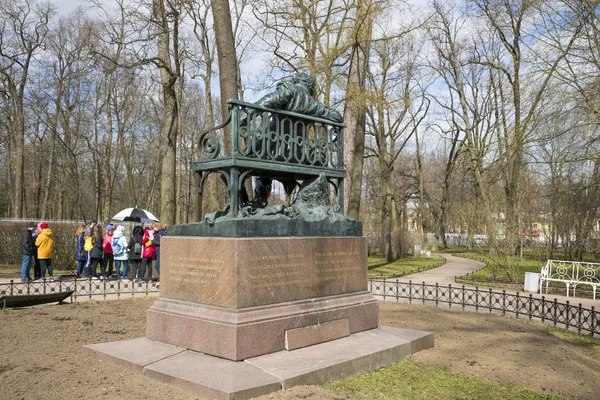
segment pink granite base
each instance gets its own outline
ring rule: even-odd
[[[286,331],[314,327],[322,335],[315,335],[315,342],[305,341],[303,346],[334,339],[378,327],[378,305],[376,299],[367,291],[367,255],[366,237],[297,237],[227,238],[166,236],[161,241],[161,296],[147,312],[147,338],[152,340],[235,361],[285,350]],[[348,329],[344,332],[325,331],[318,325],[345,319]]]
[[[242,361],[232,361],[141,338],[118,342],[95,344],[84,346],[84,351],[128,369],[169,384],[175,385],[203,398],[216,399],[249,399],[298,385],[316,385],[381,368],[409,357],[417,351],[433,347],[433,333],[386,327],[382,327],[351,335],[347,337],[291,351],[281,351]]]
[[[147,312],[147,338],[153,340],[227,359],[236,361],[284,350],[286,332],[294,329],[317,326],[330,321],[346,320],[350,334],[377,328],[378,324],[378,303],[368,291],[309,300],[303,300],[259,307],[254,307],[236,310],[171,299],[159,298]],[[322,341],[333,339],[329,337]]]

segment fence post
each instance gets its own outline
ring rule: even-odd
[[[466,286],[462,285],[462,308],[464,311],[465,307],[465,287]]]
[[[569,327],[570,317],[569,318],[570,305],[568,299],[566,302],[566,328],[568,331]]]
[[[533,298],[532,294],[529,294],[529,319],[531,322],[532,318],[532,308]]]
[[[412,304],[412,280],[409,280],[409,304]]]
[[[582,310],[582,305],[583,304],[579,303],[578,312],[578,333],[581,333],[581,327],[582,323],[581,320],[583,311]]]
[[[520,318],[519,317],[520,303],[520,297],[519,292],[516,292],[516,319]]]
[[[593,337],[596,332],[596,329],[598,322],[596,313],[595,308],[593,305],[591,308],[591,336]]]
[[[544,323],[545,317],[545,305],[546,299],[545,301],[545,296],[542,295],[541,300],[541,317],[542,323]]]
[[[555,328],[557,324],[557,299],[555,298],[553,302],[554,308],[554,314],[553,318],[554,326]]]
[[[436,307],[438,307],[439,301],[439,285],[436,281],[436,290],[435,299]]]
[[[14,280],[11,279],[10,282],[10,295],[14,295]]]
[[[476,312],[478,312],[479,293],[478,287],[476,285],[475,292],[475,304]]]
[[[425,281],[423,281],[422,284],[422,303],[424,306],[425,302]]]
[[[493,291],[492,293],[492,288],[489,288],[489,312],[491,315],[493,307],[492,304],[492,297]]]
[[[502,306],[503,316],[507,315],[506,314],[506,290],[503,290],[503,302]]]
[[[449,308],[451,308],[452,300],[452,289],[451,284],[448,284],[448,290],[449,288],[448,295]]]
[[[386,279],[384,276],[383,281],[383,299],[385,302],[386,296]]]

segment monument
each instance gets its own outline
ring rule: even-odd
[[[230,113],[227,122],[200,137],[200,159],[194,165],[200,199],[207,175],[219,173],[229,189],[230,202],[225,209],[204,216],[198,210],[196,223],[171,227],[169,234],[161,239],[161,295],[147,311],[147,337],[134,340],[85,346],[87,350],[101,357],[160,380],[178,385],[210,398],[250,398],[299,384],[317,384],[379,368],[404,359],[420,349],[433,346],[433,334],[379,326],[377,300],[367,291],[367,246],[361,223],[343,216],[343,127],[341,115],[313,99],[314,81],[307,74],[296,74],[293,78],[279,83],[276,90],[254,104],[229,99]],[[273,179],[282,183],[289,197],[296,195],[291,205],[267,205]],[[222,140],[215,132],[231,123],[231,136]],[[245,190],[247,179],[254,179],[254,195],[251,201]]]

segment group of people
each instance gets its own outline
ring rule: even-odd
[[[155,265],[156,270],[160,275],[160,239],[167,234],[168,224],[161,225],[157,221],[148,227],[134,226],[130,240],[125,235],[125,227],[121,225],[114,226],[111,222],[104,229],[97,223],[97,219],[92,219],[88,225],[83,224],[79,225],[76,231],[76,249],[75,258],[77,262],[76,271],[77,277],[91,279],[107,279],[114,276],[118,279],[127,280],[131,268],[131,278],[140,281],[153,279],[153,261],[156,260]],[[36,226],[35,222],[31,222],[22,230],[21,241],[21,248],[23,256],[23,261],[21,271],[21,282],[33,281],[30,275],[31,267],[34,266],[34,280],[44,282],[48,271],[48,280],[53,281],[52,253],[54,244],[52,232],[45,221]],[[96,273],[100,265],[100,276]],[[39,274],[36,268],[39,260]]]
[[[160,239],[167,234],[168,224],[161,225],[157,222],[153,223],[150,227],[134,226],[131,238],[127,239],[124,226],[108,224],[104,230],[98,223],[96,219],[92,219],[89,225],[80,225],[76,232],[77,243],[76,252],[77,267],[76,272],[78,277],[90,279],[106,279],[113,276],[113,264],[114,266],[114,277],[126,281],[131,267],[131,277],[139,281],[146,279],[151,280],[153,276],[153,260],[156,260],[155,269],[160,275]],[[98,264],[100,268],[100,276],[96,275]]]
[[[47,222],[42,222],[36,225],[36,222],[29,222],[27,226],[22,230],[21,239],[22,264],[21,271],[21,281],[26,282],[33,281],[30,275],[31,267],[34,266],[34,278],[39,281],[44,281],[46,278],[46,271],[48,272],[49,280],[54,281],[52,259],[54,243],[53,233]]]

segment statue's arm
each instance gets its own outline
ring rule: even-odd
[[[276,90],[266,95],[256,102],[256,104],[266,107],[274,109],[282,109],[291,99],[293,94],[291,88],[287,82],[282,82],[277,85]],[[240,126],[245,126],[247,122],[250,117],[255,111],[250,111],[249,115],[243,117],[240,121]]]
[[[291,84],[287,82],[282,82],[277,85],[277,87],[275,91],[266,95],[257,102],[258,104],[269,108],[276,109],[282,109],[285,105],[289,103],[293,95]]]

